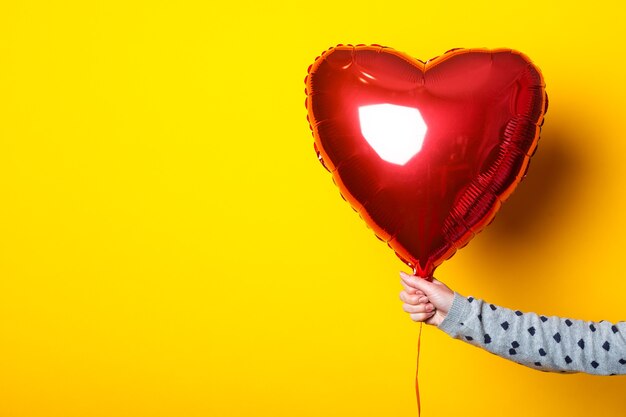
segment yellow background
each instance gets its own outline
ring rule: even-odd
[[[401,308],[398,270],[408,270],[349,208],[316,158],[306,119],[303,78],[317,54],[338,43],[380,43],[426,60],[454,47],[510,47],[526,53],[544,72],[550,104],[539,148],[526,178],[491,226],[437,271],[436,276],[461,293],[522,310],[593,320],[625,320],[626,162],[625,12],[617,2],[469,2],[245,1],[241,2],[135,1],[25,2],[4,0],[0,6],[0,417],[285,416],[416,416],[413,385],[418,327]],[[513,364],[425,326],[420,373],[424,416],[621,416],[626,414],[626,378],[541,373]]]

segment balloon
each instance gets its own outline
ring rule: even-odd
[[[524,54],[508,49],[455,49],[425,62],[389,48],[376,45],[338,45],[321,54],[309,68],[305,82],[308,119],[314,138],[314,148],[322,165],[330,172],[341,194],[374,232],[419,276],[430,278],[435,269],[491,222],[499,209],[525,175],[536,147],[548,103],[542,73]]]

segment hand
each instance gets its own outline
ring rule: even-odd
[[[403,310],[410,314],[411,319],[415,321],[438,326],[445,319],[452,304],[454,293],[451,289],[441,282],[433,278],[432,282],[425,279],[410,275],[400,271],[401,280],[404,290],[400,292],[400,299],[404,302],[403,306]]]

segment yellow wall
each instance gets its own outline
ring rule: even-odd
[[[614,2],[484,2],[230,1],[125,1],[28,2],[4,0],[0,5],[0,417],[285,416],[416,416],[413,384],[418,326],[401,311],[399,269],[408,270],[345,203],[315,156],[306,118],[303,78],[317,54],[338,43],[381,43],[426,60],[454,47],[509,47],[525,52],[544,72],[550,104],[541,141],[527,178],[485,232],[438,270],[436,276],[461,293],[522,310],[595,320],[626,320],[624,248],[626,229],[626,105],[625,12]],[[425,327],[420,372],[424,416],[621,416],[626,414],[626,379],[540,373],[509,362]]]

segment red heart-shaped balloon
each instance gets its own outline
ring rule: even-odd
[[[526,56],[513,50],[455,49],[425,63],[384,46],[340,45],[325,52],[314,61],[305,80],[306,86],[308,117],[315,141],[315,149],[322,164],[330,171],[343,196],[382,240],[420,276],[430,277],[437,266],[451,256],[489,223],[525,174],[537,143],[547,106],[545,86],[541,73]]]

